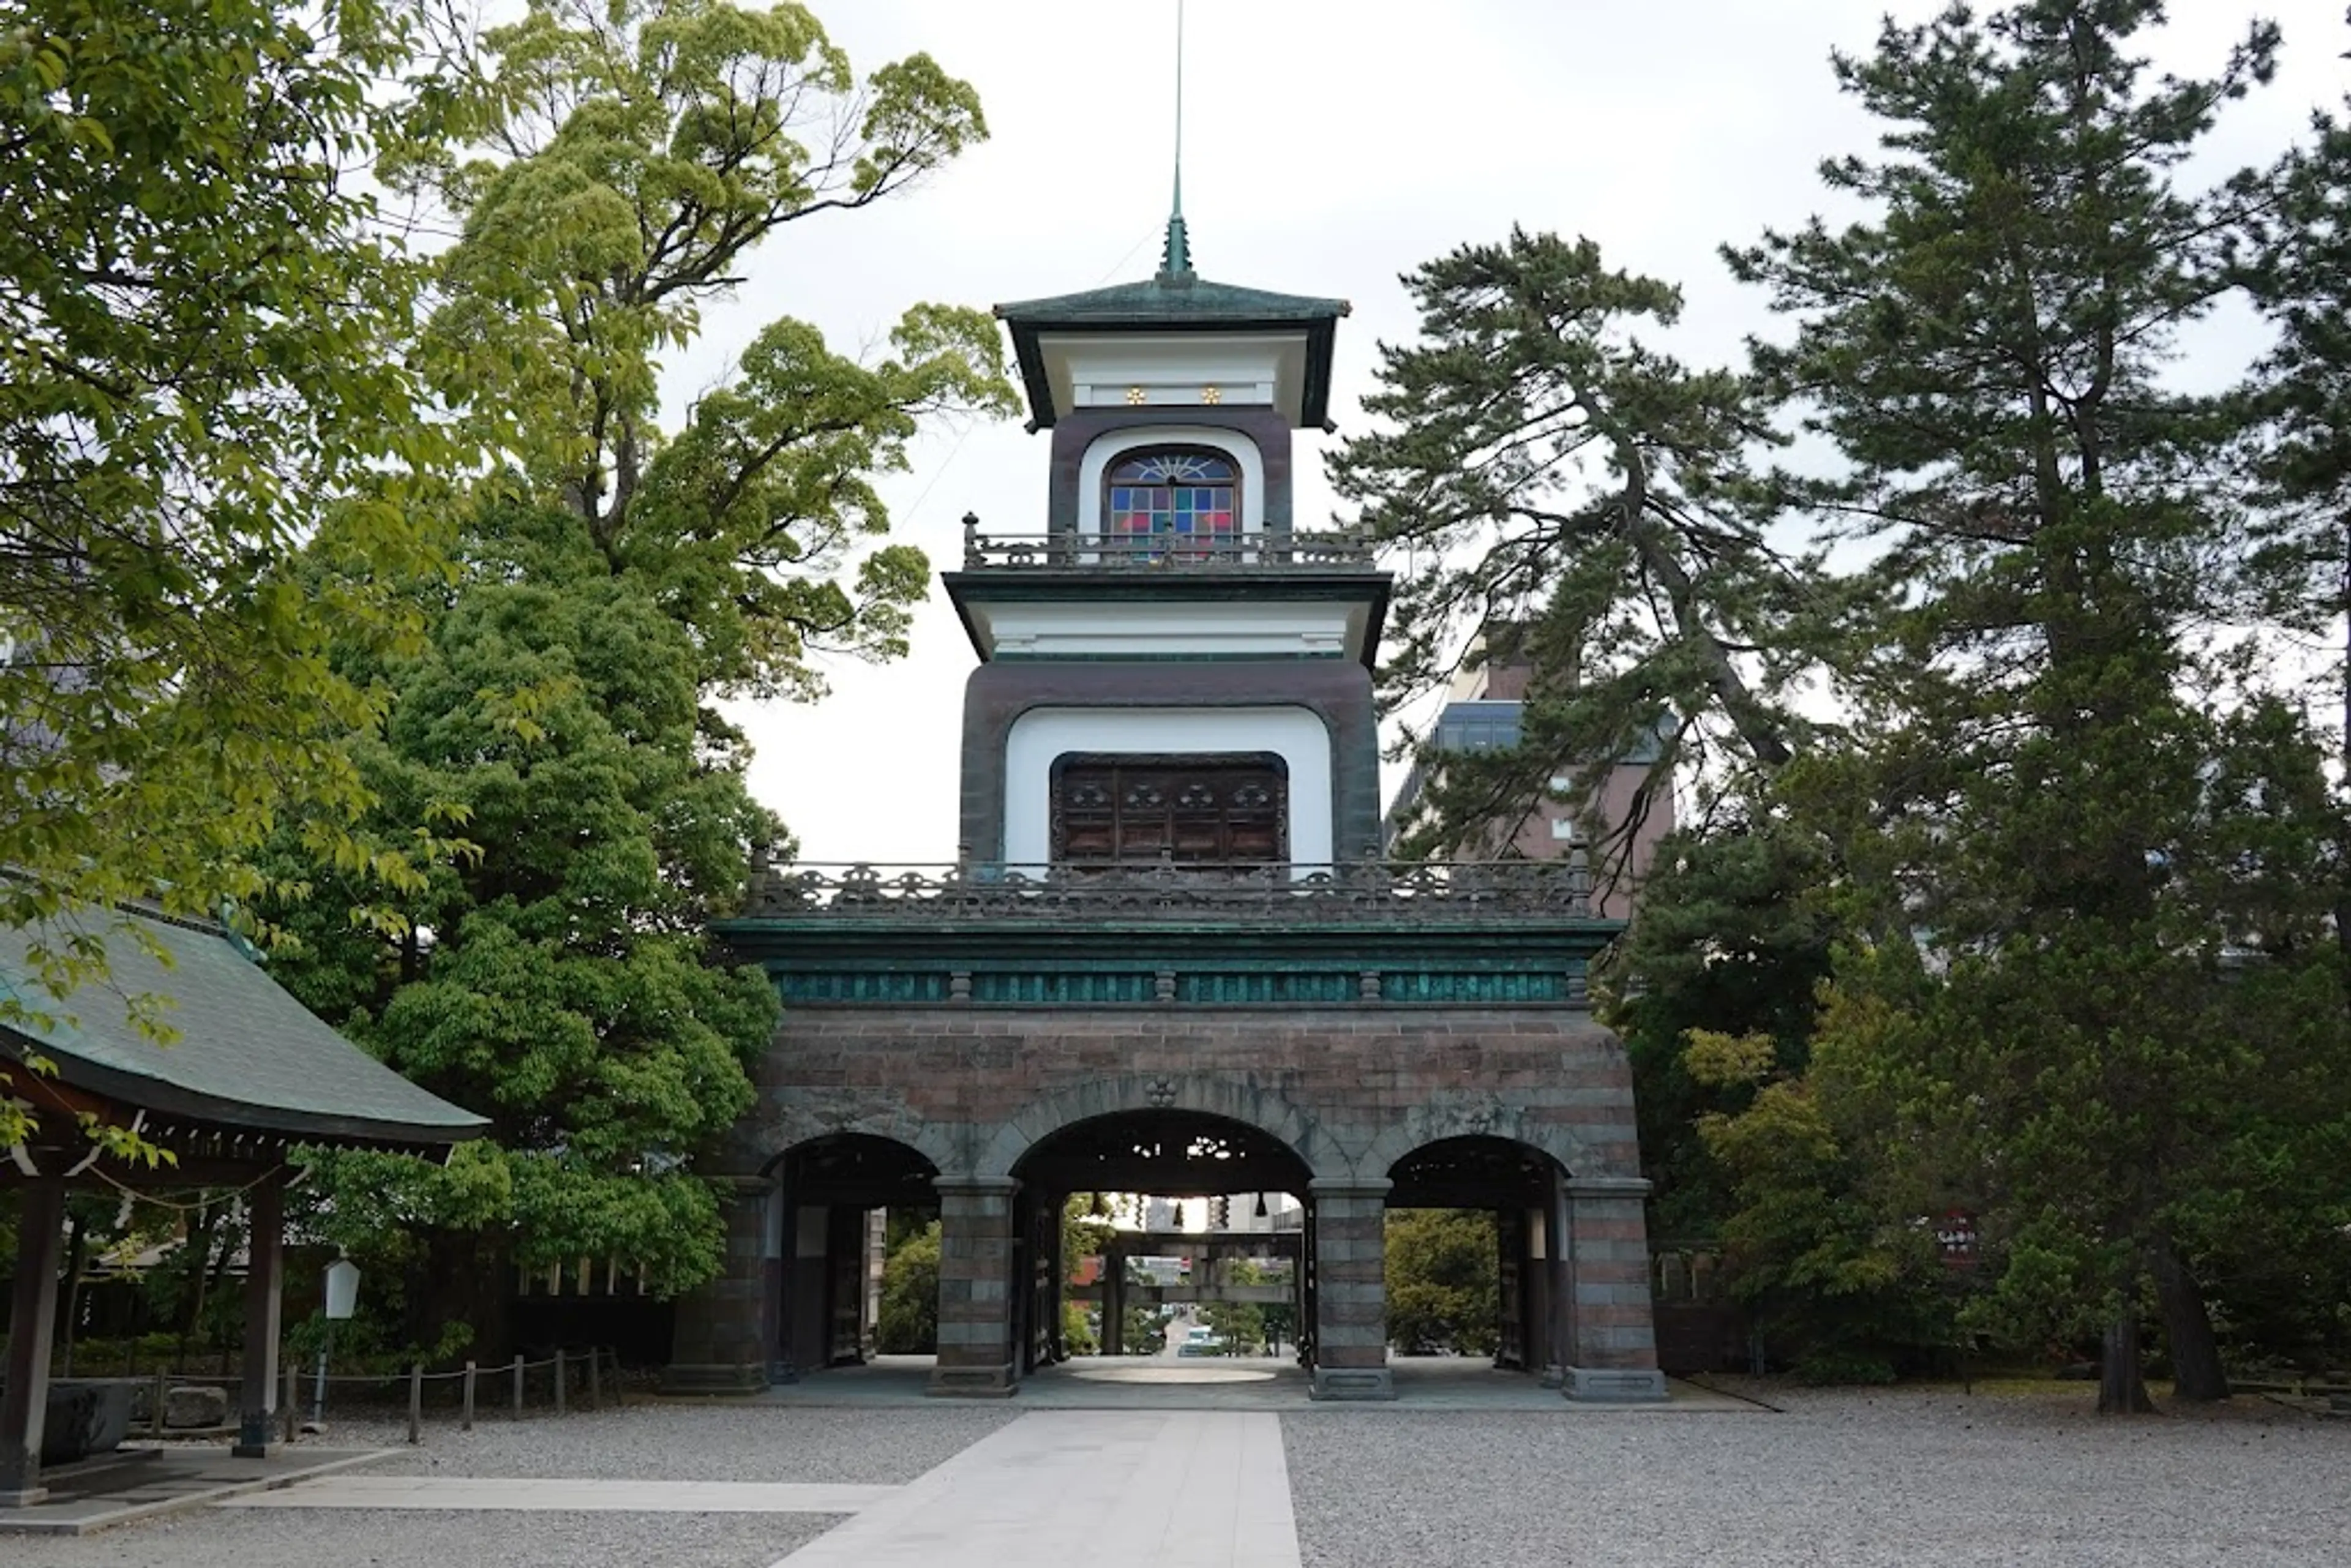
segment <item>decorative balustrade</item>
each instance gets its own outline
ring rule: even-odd
[[[965,517],[965,570],[1094,569],[1165,570],[1209,568],[1290,569],[1366,568],[1374,563],[1369,540],[1353,533],[1326,532],[1219,536],[1054,534],[992,535],[981,533],[976,515]]]
[[[962,917],[999,920],[1105,917],[1296,925],[1318,922],[1389,921],[1405,925],[1493,917],[1591,918],[1591,874],[1583,864],[1559,862],[1395,862],[1369,861],[1332,864],[1217,865],[1168,862],[1123,864],[883,866],[863,862],[755,865],[745,912],[747,916],[820,915],[834,918]]]

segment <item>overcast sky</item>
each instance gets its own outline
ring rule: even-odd
[[[1375,341],[1408,340],[1416,325],[1397,275],[1461,243],[1500,239],[1513,224],[1594,238],[1611,262],[1681,283],[1689,306],[1675,347],[1696,361],[1735,359],[1743,335],[1774,329],[1758,294],[1730,282],[1715,249],[1822,210],[1818,160],[1868,146],[1872,127],[1829,78],[1829,51],[1868,49],[1886,0],[1453,0],[1440,6],[1342,0],[1189,0],[1184,194],[1197,271],[1219,281],[1352,300],[1338,342],[1332,413],[1343,433],[1361,429]],[[861,73],[919,49],[977,87],[993,136],[925,185],[879,208],[794,225],[758,251],[737,296],[705,311],[705,338],[666,377],[673,419],[760,324],[787,314],[815,322],[841,350],[878,340],[907,304],[925,299],[980,306],[1143,277],[1155,268],[1169,197],[1174,0],[810,0]],[[831,664],[831,695],[821,703],[744,705],[735,711],[757,744],[753,792],[782,814],[810,861],[943,862],[956,851],[960,694],[974,654],[937,592],[917,618],[912,656],[890,665]],[[2256,14],[2281,21],[2288,47],[2277,84],[2229,113],[2213,145],[2214,170],[2268,161],[2351,86],[2343,0],[2173,0],[2174,23],[2150,50],[2164,68],[2206,73]],[[899,537],[925,548],[936,568],[956,565],[964,511],[1005,532],[1042,531],[1048,441],[1014,423],[930,432],[914,448],[913,471],[884,482]],[[2235,319],[2200,332],[2187,373],[2230,371],[2261,341],[2252,323]],[[1332,516],[1319,435],[1301,436],[1298,521],[1311,528]],[[1924,17],[1938,5],[1904,3],[1896,16]]]

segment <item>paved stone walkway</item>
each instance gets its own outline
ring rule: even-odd
[[[226,1500],[222,1506],[276,1509],[382,1509],[688,1512],[762,1512],[854,1513],[902,1490],[896,1486],[706,1481],[461,1478],[396,1476],[339,1476],[281,1490]]]
[[[1280,1417],[1263,1412],[1043,1410],[1026,1414],[904,1486],[622,1479],[456,1478],[427,1475],[338,1475],[229,1500],[222,1506],[255,1510],[378,1510],[793,1513],[850,1514],[846,1522],[782,1561],[777,1567],[975,1568],[1093,1558],[1166,1568],[1299,1568],[1300,1560]]]
[[[1074,1561],[1150,1563],[1159,1568],[1299,1568],[1300,1558],[1279,1417],[1256,1412],[1098,1412],[1068,1410],[1029,1413],[781,1562],[776,1568],[977,1568]]]

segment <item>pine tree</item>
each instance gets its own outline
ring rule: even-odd
[[[1690,370],[1638,336],[1673,324],[1682,308],[1678,290],[1662,281],[1607,268],[1595,244],[1517,231],[1504,244],[1464,246],[1405,277],[1423,315],[1421,341],[1380,349],[1379,388],[1365,406],[1391,426],[1345,442],[1332,463],[1335,483],[1373,538],[1407,559],[1384,680],[1394,702],[1445,681],[1472,632],[1487,633],[1486,656],[1517,655],[1534,664],[1519,747],[1505,753],[1449,758],[1429,798],[1437,817],[1420,847],[1454,848],[1503,812],[1541,798],[1554,775],[1596,782],[1610,761],[1654,750],[1659,758],[1630,819],[1610,824],[1620,850],[1676,767],[1723,754],[1736,766],[1778,767],[1791,756],[1800,725],[1783,700],[1786,685],[1808,665],[1801,623],[1817,612],[1815,564],[1774,549],[1742,466],[1750,448],[1773,440],[1768,409],[1747,381],[1729,371]]]
[[[2156,0],[2030,0],[1980,19],[1959,5],[1918,27],[1886,24],[1872,57],[1836,59],[1838,81],[1885,124],[1881,157],[1833,159],[1822,171],[1831,189],[1868,202],[1872,215],[1840,231],[1820,221],[1728,255],[1797,322],[1790,343],[1756,346],[1758,366],[1845,464],[1835,482],[1785,484],[1877,548],[1882,611],[1846,652],[1899,915],[1922,950],[1933,984],[1887,993],[1928,1014],[1902,1088],[1923,1116],[1973,1124],[1976,1155],[2013,1231],[2003,1291],[2019,1322],[2095,1307],[2107,1321],[2102,1410],[2145,1408],[2137,1340],[2138,1300],[2150,1277],[2165,1297],[2182,1393],[2224,1395],[2214,1340],[2180,1254],[2180,1205],[2206,1171],[2190,1152],[2227,1134],[2231,1092],[2246,1085],[2234,1041],[2211,1031],[2236,912],[2194,873],[2214,831],[2208,774],[2227,737],[2199,708],[2182,630],[2229,541],[2213,472],[2231,427],[2224,403],[2172,391],[2161,371],[2177,330],[2231,287],[2226,248],[2245,220],[2241,192],[2183,193],[2174,177],[2224,104],[2270,75],[2278,36],[2259,25],[2211,78],[2147,80],[2134,39],[2162,17]]]

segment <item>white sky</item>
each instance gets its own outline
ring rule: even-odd
[[[1452,0],[1442,7],[1374,0],[1189,0],[1184,191],[1196,269],[1219,281],[1352,300],[1338,342],[1332,413],[1343,433],[1361,430],[1375,340],[1407,340],[1416,323],[1396,276],[1460,243],[1500,240],[1512,224],[1595,238],[1611,263],[1682,283],[1689,304],[1676,348],[1698,362],[1733,359],[1743,334],[1775,330],[1759,293],[1732,284],[1715,247],[1799,223],[1822,206],[1817,161],[1869,145],[1870,123],[1829,78],[1829,50],[1867,51],[1882,12],[1923,18],[1940,0]],[[793,225],[757,253],[736,296],[705,309],[704,339],[665,377],[673,421],[761,324],[785,314],[815,322],[840,350],[878,341],[907,304],[925,299],[978,306],[1141,278],[1155,268],[1168,199],[1175,0],[811,0],[861,73],[919,49],[977,87],[993,136],[916,192],[865,212]],[[743,705],[734,711],[757,745],[752,790],[783,815],[809,861],[946,862],[956,850],[960,695],[974,655],[936,590],[917,618],[913,655],[891,665],[829,664],[833,695],[817,705]],[[2270,160],[2351,87],[2343,0],[2172,0],[2173,25],[2151,47],[2160,66],[2205,74],[2257,13],[2284,25],[2287,50],[2278,82],[2223,119],[2208,172]],[[936,569],[959,563],[961,514],[973,509],[997,532],[1042,531],[1049,436],[1011,423],[930,432],[914,448],[914,471],[884,481],[899,538],[925,548]],[[2199,329],[2183,374],[2221,380],[2262,343],[2255,325],[2237,318]],[[1301,435],[1297,519],[1312,528],[1332,515],[1319,434]]]

